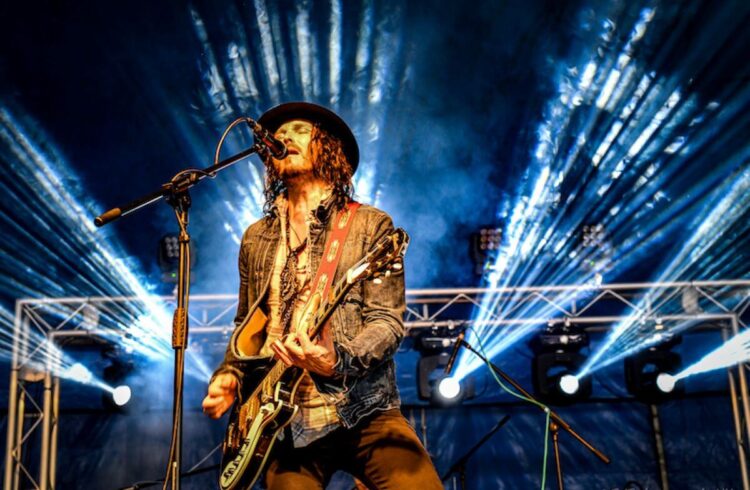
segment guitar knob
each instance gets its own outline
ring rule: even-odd
[[[398,262],[396,262],[392,264],[392,269],[395,271],[401,270],[403,266],[402,263]]]
[[[390,277],[392,272],[391,271],[390,269],[385,272],[385,277]]]
[[[378,277],[373,279],[373,283],[378,285],[382,284],[383,281],[382,278]]]

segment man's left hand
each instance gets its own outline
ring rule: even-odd
[[[319,341],[315,344],[311,341],[304,328],[297,332],[290,334],[283,343],[278,339],[271,344],[272,349],[278,358],[287,366],[293,365],[317,374],[328,377],[334,375],[334,367],[337,361],[337,354],[334,348],[329,326],[327,324],[322,331]]]

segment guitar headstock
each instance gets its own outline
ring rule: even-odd
[[[403,271],[403,257],[409,244],[409,235],[401,228],[397,228],[379,238],[363,258],[347,271],[346,277],[347,283],[351,284],[361,280],[372,279],[378,284],[383,276],[387,277],[394,273],[399,273]]]

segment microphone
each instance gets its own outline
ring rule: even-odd
[[[287,148],[282,142],[277,139],[267,130],[254,121],[252,121],[251,127],[256,140],[267,149],[274,158],[279,159],[285,158],[287,154]]]
[[[465,332],[461,332],[456,338],[455,343],[447,364],[444,370],[444,375],[450,375],[458,353],[464,341]]]

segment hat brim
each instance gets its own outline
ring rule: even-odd
[[[334,112],[322,106],[306,102],[290,102],[278,105],[268,110],[258,119],[258,123],[265,129],[273,133],[283,124],[291,120],[300,119],[318,123],[323,128],[342,141],[342,148],[345,155],[352,168],[352,175],[356,172],[359,161],[359,150],[357,142],[349,126]]]

